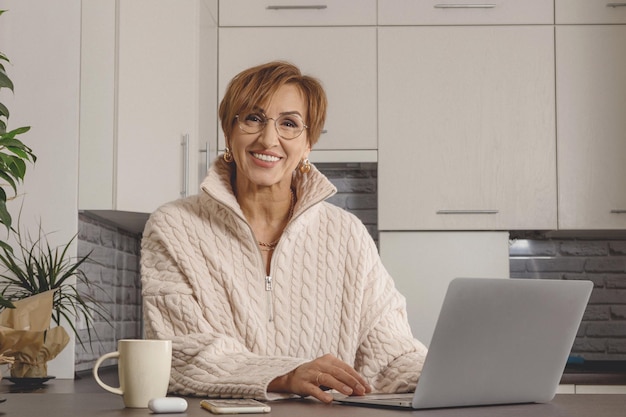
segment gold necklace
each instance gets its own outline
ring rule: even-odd
[[[277,245],[281,237],[269,243],[258,241],[258,245],[261,246],[261,251],[273,251]],[[292,218],[296,200],[294,191],[290,187],[290,192],[291,198],[290,205],[288,213],[287,222]]]

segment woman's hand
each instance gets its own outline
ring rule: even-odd
[[[333,399],[332,395],[323,389],[334,389],[346,395],[363,395],[371,391],[369,384],[349,365],[329,353],[310,362],[303,364],[291,372],[275,379],[269,384],[268,391],[275,392],[287,392],[303,396],[312,396],[329,404]]]

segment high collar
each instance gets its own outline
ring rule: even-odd
[[[295,171],[292,179],[292,186],[296,193],[297,201],[294,211],[293,219],[297,217],[303,212],[316,204],[325,200],[337,192],[336,187],[312,164],[311,169],[307,174],[303,174],[298,170]],[[225,163],[221,157],[215,160],[211,166],[207,175],[201,184],[201,188],[204,193],[217,202],[229,208],[243,219],[245,219],[232,188],[235,166],[231,163]]]

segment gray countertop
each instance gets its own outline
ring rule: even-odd
[[[328,405],[309,399],[270,402],[272,410],[269,416],[282,417],[311,417],[315,416],[334,417],[372,416],[373,417],[417,415],[421,417],[587,417],[621,417],[626,406],[626,395],[588,395],[564,394],[545,404],[505,405],[478,407],[409,411],[389,409],[356,407],[336,404]],[[80,375],[74,380],[51,380],[42,387],[29,390],[21,390],[7,380],[0,381],[0,397],[5,398],[6,402],[0,404],[0,415],[25,417],[112,416],[153,416],[148,409],[132,409],[124,408],[121,397],[103,391],[88,373]],[[187,412],[176,416],[198,416],[207,417],[212,415],[199,407],[200,398],[187,398],[189,405]],[[117,377],[115,368],[101,370],[100,376],[107,383],[117,387]]]

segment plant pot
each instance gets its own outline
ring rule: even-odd
[[[43,362],[34,364],[16,361],[10,366],[11,377],[16,378],[43,378],[47,377],[47,362]]]

